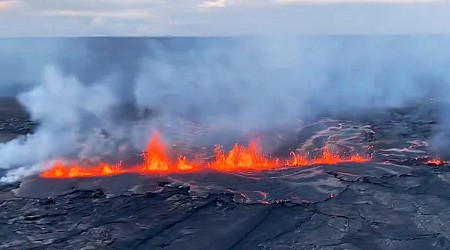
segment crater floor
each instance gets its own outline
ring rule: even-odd
[[[450,166],[436,166],[428,162],[433,156],[426,144],[437,125],[432,113],[416,107],[368,115],[364,118],[322,121],[299,132],[298,143],[311,147],[322,141],[321,137],[341,139],[332,141],[339,146],[364,144],[373,150],[373,161],[365,163],[348,163],[336,165],[320,165],[263,172],[221,173],[202,172],[193,174],[162,176],[125,175],[95,178],[53,180],[30,177],[18,183],[0,185],[0,249],[233,249],[450,249]]]

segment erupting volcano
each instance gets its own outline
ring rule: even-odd
[[[68,7],[45,3],[50,9],[38,8],[39,1],[0,1],[0,32],[36,31],[36,22],[23,28],[5,24],[4,18],[26,15],[38,20],[30,11],[37,10],[54,20],[66,21],[70,29],[45,29],[47,33],[73,31],[78,23],[102,37],[50,38],[0,38],[0,249],[160,249],[164,250],[333,249],[450,249],[450,120],[450,55],[447,51],[450,37],[443,35],[396,35],[396,31],[408,34],[420,20],[419,31],[433,31],[450,18],[450,6],[440,1],[369,1],[305,1],[229,1],[221,0],[179,1],[146,1],[120,1],[71,1]],[[373,19],[373,13],[381,14],[386,10],[389,35],[342,35],[338,33],[379,33],[383,27],[364,29],[361,25]],[[188,37],[108,37],[99,33],[119,33],[124,30],[134,33],[181,33]],[[299,19],[272,25],[254,21],[264,34],[258,35],[247,22],[256,11],[262,22],[279,20],[275,14]],[[407,13],[430,14],[435,6],[438,14],[411,18]],[[324,32],[303,26],[308,18]],[[354,9],[369,12],[354,16]],[[218,25],[224,16],[230,16],[223,25]],[[244,25],[225,26],[230,21]],[[305,31],[319,36],[302,36]],[[401,18],[399,26],[392,21]],[[359,2],[378,2],[365,5]]]
[[[142,163],[138,165],[127,168],[123,167],[121,162],[115,165],[113,165],[103,162],[93,165],[83,164],[76,162],[66,162],[59,160],[50,163],[49,170],[43,172],[39,175],[44,178],[68,178],[83,177],[106,176],[128,173],[149,174],[163,174],[204,171],[212,171],[227,172],[244,170],[255,171],[259,171],[275,169],[283,167],[296,167],[323,164],[334,164],[348,162],[365,162],[370,160],[358,154],[356,154],[345,157],[325,149],[320,156],[309,158],[298,153],[290,152],[290,158],[283,160],[266,155],[261,152],[258,141],[254,140],[250,142],[248,146],[236,144],[230,151],[224,152],[221,146],[216,145],[213,152],[215,156],[213,161],[207,162],[203,161],[189,160],[188,157],[181,155],[174,161],[170,159],[168,150],[158,133],[153,133],[147,146],[145,151],[142,152]]]

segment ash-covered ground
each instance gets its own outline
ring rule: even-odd
[[[450,168],[444,165],[436,166],[428,161],[436,157],[427,144],[437,125],[433,105],[426,104],[355,116],[323,118],[300,130],[296,139],[297,146],[312,145],[325,141],[344,147],[352,144],[367,146],[372,152],[372,162],[314,166],[253,173],[203,173],[163,176],[122,175],[109,177],[55,180],[30,177],[20,182],[0,185],[0,249],[256,249],[450,249],[450,243],[450,188]],[[8,137],[33,130],[25,116],[15,117],[13,112],[6,112],[1,121],[4,127],[0,132]],[[12,120],[16,125],[9,129]]]

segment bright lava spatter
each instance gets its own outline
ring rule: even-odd
[[[309,159],[291,151],[289,159],[282,161],[276,158],[272,158],[260,152],[258,142],[252,141],[248,147],[236,144],[229,152],[225,153],[219,145],[214,148],[215,158],[212,162],[198,162],[190,161],[184,156],[179,156],[177,161],[171,161],[169,157],[164,144],[158,135],[154,132],[146,148],[145,152],[141,154],[143,158],[143,163],[131,168],[122,168],[121,164],[113,165],[102,162],[95,165],[85,166],[78,163],[65,163],[62,161],[54,161],[48,170],[41,173],[40,176],[44,178],[68,178],[83,177],[106,176],[116,175],[126,173],[151,174],[164,174],[190,172],[196,172],[204,170],[227,172],[243,170],[256,171],[269,170],[284,167],[297,167],[318,164],[332,164],[348,162],[365,162],[370,160],[359,155],[355,155],[348,157],[342,157],[325,150],[320,157]]]

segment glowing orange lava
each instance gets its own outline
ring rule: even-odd
[[[141,155],[143,159],[143,164],[134,167],[125,169],[121,167],[121,164],[113,165],[101,162],[96,165],[85,165],[78,163],[64,163],[60,161],[53,162],[48,170],[43,172],[40,176],[44,178],[69,178],[82,177],[105,176],[127,173],[152,174],[164,174],[186,172],[193,172],[207,170],[226,172],[232,171],[245,170],[257,171],[274,169],[282,167],[297,167],[318,164],[332,164],[348,162],[365,162],[369,160],[359,155],[354,155],[345,158],[326,150],[318,157],[310,159],[297,153],[291,152],[290,158],[283,161],[263,154],[259,148],[259,144],[255,141],[250,142],[248,147],[237,144],[226,154],[219,145],[214,148],[215,159],[211,162],[205,162],[201,163],[189,161],[187,157],[183,156],[179,156],[177,161],[171,161],[169,155],[163,142],[157,133],[154,133],[151,138],[145,150]]]
[[[168,172],[173,167],[170,163],[169,158],[165,150],[165,146],[162,142],[158,134],[154,133],[151,138],[147,146],[146,151],[141,154],[144,159],[144,165],[140,168],[144,171],[155,172]]]
[[[248,147],[236,144],[234,146],[227,154],[223,153],[220,146],[216,146],[214,151],[216,155],[215,161],[209,164],[210,168],[220,171],[231,171],[239,169],[262,170],[268,169],[279,166],[279,162],[278,159],[272,159],[260,153],[258,144],[256,141],[252,141]]]
[[[324,151],[323,151],[321,156],[314,158],[310,160],[306,157],[302,156],[302,155],[291,152],[291,159],[285,161],[285,165],[288,166],[302,166],[324,164],[335,164],[349,162],[365,162],[369,160],[357,154],[351,156],[347,158],[342,157],[327,150],[326,150]]]
[[[445,162],[440,159],[432,159],[428,161],[424,164],[430,165],[439,166],[446,164],[446,162]]]
[[[172,162],[167,154],[165,145],[157,133],[154,133],[151,138],[147,146],[146,151],[141,154],[144,160],[144,164],[136,169],[131,169],[132,172],[151,173],[165,173],[182,172],[193,171],[197,169],[196,164],[188,162],[187,158],[184,156],[180,156],[177,162]]]
[[[125,171],[121,169],[120,165],[116,166],[111,165],[104,163],[99,163],[98,165],[87,167],[82,166],[76,163],[69,164],[65,164],[62,162],[58,161],[53,163],[51,169],[43,172],[40,176],[46,178],[66,178],[83,177],[104,176],[115,175],[125,173]]]

